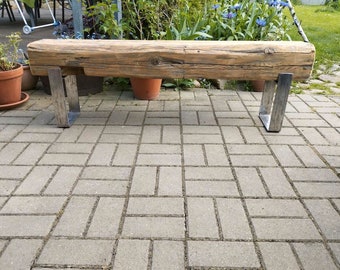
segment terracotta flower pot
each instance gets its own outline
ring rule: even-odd
[[[33,89],[36,87],[39,77],[37,76],[33,76],[31,72],[30,67],[29,65],[24,65],[23,68],[22,86],[22,91],[25,91]]]
[[[22,81],[23,69],[22,65],[21,65],[16,68],[12,70],[6,71],[0,71],[0,105],[15,103],[21,100],[21,85]]]
[[[257,92],[263,92],[264,90],[265,81],[263,80],[252,80],[251,83],[253,90]]]
[[[135,98],[143,100],[151,100],[155,99],[159,96],[162,80],[163,79],[143,78],[130,78],[130,80],[133,92]]]

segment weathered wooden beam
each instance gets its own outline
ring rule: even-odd
[[[73,74],[81,72],[90,76],[104,76],[129,77],[133,76],[144,77],[175,78],[197,78],[201,77],[208,78],[244,80],[258,79],[269,80],[277,80],[279,73],[293,73],[293,80],[306,80],[311,74],[315,56],[315,47],[311,44],[298,41],[163,41],[117,40],[55,40],[45,39],[32,42],[28,46],[31,70],[34,75],[47,75],[47,70],[51,65],[61,67],[63,74]]]

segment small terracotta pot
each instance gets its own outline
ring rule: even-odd
[[[263,92],[264,90],[265,81],[263,80],[252,80],[251,83],[253,90],[257,92]]]
[[[159,96],[162,80],[163,79],[143,78],[130,78],[130,80],[133,92],[135,98],[143,100],[151,100],[155,99]]]
[[[23,67],[24,73],[23,71],[22,86],[22,91],[25,91],[33,89],[36,87],[39,77],[37,76],[33,76],[31,72],[30,67],[29,65],[24,65]]]
[[[18,66],[19,67],[8,71],[0,71],[0,105],[10,104],[15,103],[21,100],[21,84],[22,82],[23,68],[22,65]]]

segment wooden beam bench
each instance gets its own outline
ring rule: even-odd
[[[32,74],[41,76],[48,75],[50,83],[53,103],[55,108],[55,117],[59,127],[69,127],[80,113],[78,93],[75,79],[75,75],[80,74],[91,76],[166,78],[198,78],[244,80],[266,80],[265,89],[263,93],[259,112],[259,116],[267,131],[279,132],[281,128],[292,80],[299,81],[308,79],[311,74],[315,57],[315,49],[312,44],[298,41],[176,41],[104,40],[70,40],[44,39],[32,42],[28,46],[28,52]],[[68,104],[68,110],[62,76],[66,76],[65,81]]]

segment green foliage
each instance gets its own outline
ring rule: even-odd
[[[21,40],[21,36],[19,32],[15,32],[8,35],[6,36],[8,40],[7,42],[0,43],[0,70],[5,71],[11,70],[15,68],[18,64],[19,52],[19,45]]]
[[[170,81],[164,81],[166,82],[162,83],[162,86],[166,88],[175,88],[175,90],[181,90],[190,88],[194,87],[194,83],[192,79],[174,79]]]

